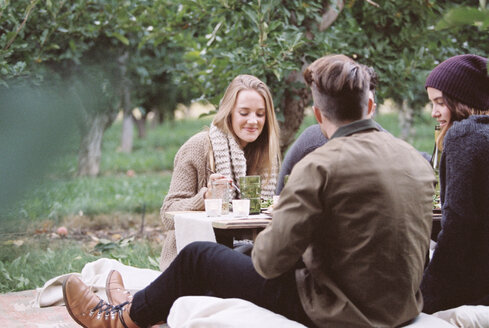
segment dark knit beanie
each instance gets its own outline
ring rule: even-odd
[[[483,57],[475,55],[468,54],[466,55],[460,55],[452,57],[444,61],[434,68],[426,80],[425,88],[430,87],[437,89],[463,103],[473,108],[481,110],[485,110],[489,109],[489,78],[487,68],[487,59]]]

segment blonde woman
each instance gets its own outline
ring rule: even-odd
[[[204,210],[204,199],[209,197],[209,192],[212,181],[221,179],[232,181],[238,186],[240,177],[247,175],[260,175],[262,179],[262,198],[268,199],[273,196],[276,184],[276,177],[279,166],[279,129],[275,114],[271,93],[265,83],[252,75],[239,75],[233,79],[221,100],[218,111],[209,129],[192,136],[179,150],[174,159],[174,169],[169,190],[161,209],[161,216],[165,233],[159,268],[164,271],[176,256],[176,250],[174,222],[164,216],[166,211],[199,210]],[[236,191],[231,197],[236,198]]]

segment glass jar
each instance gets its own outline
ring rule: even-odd
[[[231,182],[224,180],[215,180],[211,182],[210,199],[222,199],[222,209],[221,214],[225,215],[229,214],[229,206],[231,199],[230,200],[231,190]]]
[[[254,176],[248,176],[240,177],[239,182],[240,183],[241,197],[243,199],[250,199],[250,214],[259,214],[261,210],[261,180],[259,174]]]

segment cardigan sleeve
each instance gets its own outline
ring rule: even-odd
[[[161,208],[161,216],[163,219],[163,225],[165,229],[170,230],[174,229],[173,222],[167,222],[164,218],[164,211],[204,210],[204,195],[207,190],[207,182],[209,174],[206,169],[207,165],[207,157],[209,149],[209,143],[206,132],[195,135],[191,138],[180,148],[175,157],[174,162],[174,169],[169,190]]]

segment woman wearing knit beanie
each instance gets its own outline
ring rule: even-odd
[[[425,86],[433,106],[432,115],[441,126],[441,132],[437,142],[439,148],[443,149],[440,166],[440,192],[442,207],[442,227],[433,256],[425,272],[421,286],[424,300],[424,312],[429,313],[465,305],[489,305],[489,115],[489,80],[486,58],[474,55],[459,55],[448,59],[440,64],[429,74]]]
[[[246,175],[260,175],[262,179],[262,198],[273,198],[275,187],[280,155],[279,142],[279,130],[276,118],[271,94],[265,83],[252,75],[239,75],[233,79],[221,100],[218,111],[209,129],[193,136],[180,148],[175,157],[173,173],[169,190],[161,209],[161,216],[165,233],[160,261],[160,268],[163,272],[176,256],[176,247],[174,222],[165,217],[164,212],[169,211],[195,211],[204,210],[204,199],[209,197],[211,181],[218,180],[226,180],[239,186],[239,178]],[[236,198],[237,194],[233,190],[231,198]]]

